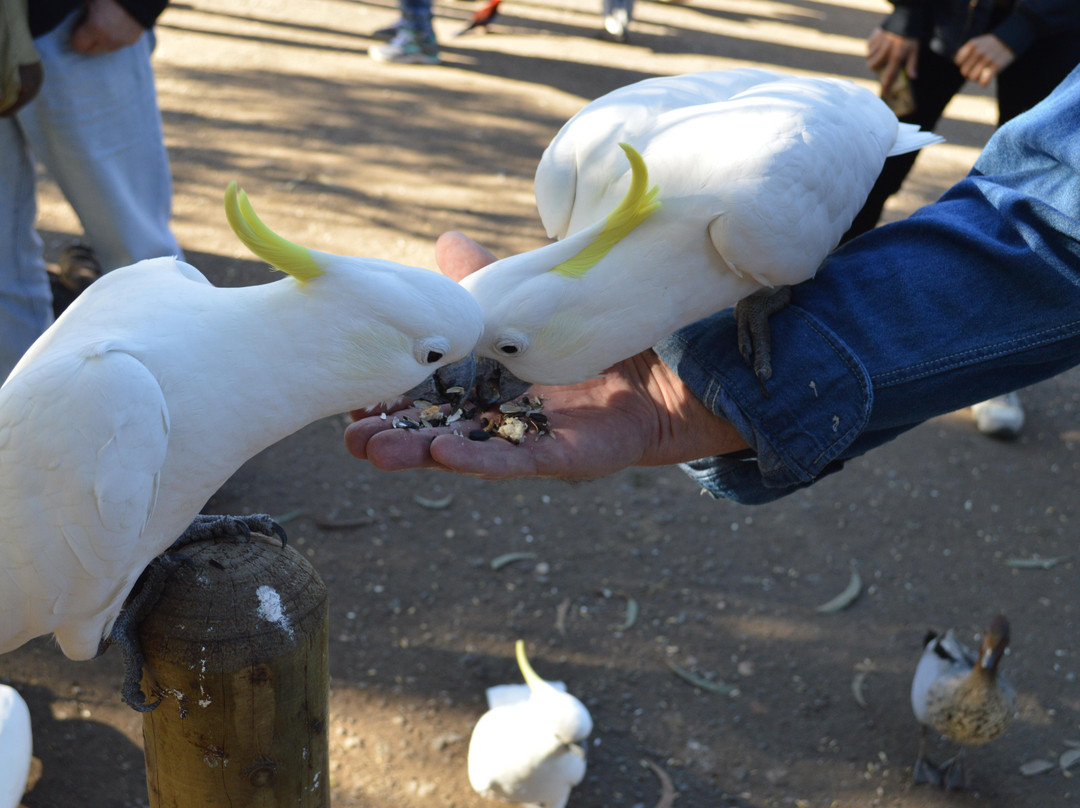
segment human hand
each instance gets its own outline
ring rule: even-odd
[[[115,0],[89,0],[84,18],[73,31],[70,42],[72,49],[85,55],[99,55],[115,51],[137,42],[146,29]]]
[[[867,66],[871,71],[880,73],[881,90],[883,97],[888,94],[901,68],[903,68],[911,79],[917,77],[918,47],[917,39],[909,38],[887,31],[879,27],[873,30],[867,40]]]
[[[633,465],[667,465],[747,448],[730,424],[714,416],[652,351],[646,351],[616,365],[600,378],[573,386],[532,388],[529,395],[541,397],[552,434],[537,437],[530,434],[518,446],[498,437],[483,441],[471,441],[466,435],[480,424],[460,421],[450,426],[416,430],[392,428],[392,418],[362,417],[346,429],[345,440],[349,452],[381,469],[432,468],[455,471],[491,479],[529,476],[586,479],[604,476]],[[441,236],[436,246],[436,258],[443,272],[457,281],[494,259],[486,250],[457,232]]]
[[[998,38],[992,34],[985,34],[967,41],[957,52],[953,60],[965,78],[976,82],[985,87],[998,74],[1010,66],[1015,59],[1015,54]]]

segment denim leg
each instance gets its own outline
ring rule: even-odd
[[[399,7],[407,28],[415,34],[420,39],[435,38],[432,24],[432,0],[399,0]]]
[[[5,379],[24,352],[52,322],[52,299],[42,253],[43,245],[34,227],[36,212],[35,169],[21,128],[14,118],[0,118],[0,206],[0,382]]]
[[[86,237],[106,271],[160,255],[182,255],[170,228],[172,188],[151,64],[154,35],[148,31],[136,44],[108,54],[87,57],[72,50],[68,42],[77,16],[73,13],[60,27],[35,40],[47,77],[39,96],[17,115],[36,155],[60,187],[82,223]]]
[[[634,4],[634,0],[602,0],[602,12],[605,16],[613,13],[617,10],[624,10],[626,14],[628,23],[632,19],[632,15]]]

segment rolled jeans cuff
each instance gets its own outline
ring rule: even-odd
[[[653,350],[715,415],[730,422],[751,448],[739,454],[705,458],[683,465],[684,470],[712,495],[750,504],[772,501],[841,468],[844,453],[866,428],[874,400],[870,376],[851,349],[832,331],[806,310],[791,304],[771,317],[773,380],[762,384],[737,351],[737,331],[731,309],[694,323],[660,342]]]

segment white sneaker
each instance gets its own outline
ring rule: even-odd
[[[972,405],[972,412],[977,429],[983,434],[1005,440],[1014,440],[1018,438],[1025,420],[1024,410],[1016,393],[1013,392]]]
[[[401,28],[391,41],[385,44],[371,46],[368,50],[369,57],[376,61],[407,64],[440,64],[438,44],[433,36],[424,37],[407,28]]]
[[[603,21],[604,29],[602,33],[609,39],[616,42],[624,43],[628,41],[629,14],[626,8],[613,8],[609,13],[605,14]]]

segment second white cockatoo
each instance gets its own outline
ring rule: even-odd
[[[32,744],[30,715],[26,703],[15,689],[7,685],[0,684],[0,808],[19,808],[26,787],[32,760]]]
[[[613,91],[587,105],[564,125],[542,155],[535,177],[536,202],[543,224],[556,243],[494,262],[462,281],[483,307],[485,324],[476,355],[503,374],[502,401],[522,392],[530,384],[570,384],[587,380],[692,322],[739,303],[756,292],[796,284],[812,277],[827,253],[835,247],[862,206],[887,157],[915,150],[942,139],[899,120],[876,95],[847,80],[797,77],[760,69],[738,69],[650,79]],[[761,326],[769,310],[764,304],[750,320]],[[764,380],[769,373],[767,362],[754,368]]]
[[[28,351],[0,389],[0,615],[0,652],[7,652],[37,636],[52,633],[68,658],[94,658],[113,637],[141,669],[137,649],[130,648],[132,621],[118,618],[143,569],[185,534],[199,536],[209,529],[267,527],[268,518],[240,519],[198,516],[207,499],[246,461],[265,448],[317,419],[391,400],[428,380],[436,371],[469,355],[483,327],[479,304],[459,285],[436,272],[373,259],[339,256],[298,246],[270,231],[255,214],[245,194],[232,183],[226,194],[226,217],[244,245],[288,276],[262,286],[215,288],[195,267],[171,258],[152,259],[109,273],[93,284]],[[130,665],[123,698],[134,707],[144,706],[138,671]]]
[[[586,754],[582,745],[592,730],[592,719],[586,707],[559,683],[546,682],[534,671],[526,656],[523,640],[516,643],[516,658],[527,684],[495,686],[487,691],[489,710],[480,717],[472,733],[468,753],[468,774],[471,785],[479,794],[532,808],[564,808],[572,788],[581,782],[586,772]]]

